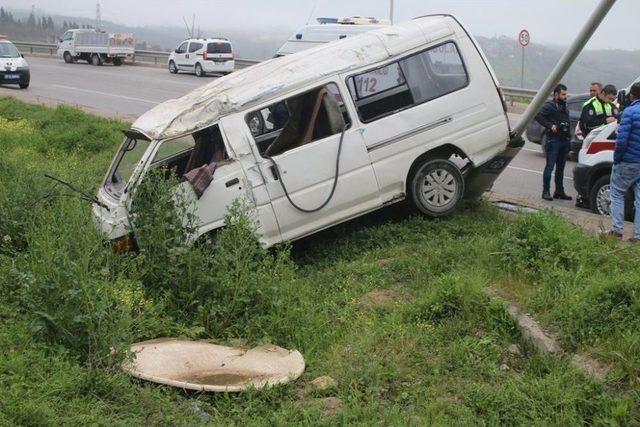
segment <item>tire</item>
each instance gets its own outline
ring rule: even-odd
[[[178,70],[174,61],[173,60],[169,62],[169,67],[168,65],[169,72],[173,74],[177,74],[178,72]]]
[[[91,63],[95,66],[102,66],[103,64],[103,62],[99,54],[93,54],[91,57]]]
[[[63,55],[64,62],[68,64],[74,63],[72,55],[67,51],[65,51]]]
[[[408,182],[408,190],[409,198],[415,208],[428,217],[439,217],[448,215],[456,210],[464,194],[464,180],[459,168],[451,161],[444,159],[427,159],[414,166]]]
[[[19,85],[20,89],[26,89],[28,88],[30,83],[28,82],[26,83],[20,83]]]
[[[605,216],[610,216],[610,175],[608,174],[597,179],[591,189],[589,196],[589,204],[590,208],[594,213]]]
[[[198,77],[204,77],[205,74],[200,63],[197,63],[195,66],[195,75]]]
[[[114,66],[121,66],[123,64],[123,60],[119,57],[114,57],[112,61]]]

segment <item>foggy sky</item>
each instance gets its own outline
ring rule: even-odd
[[[206,29],[226,28],[233,27],[250,31],[267,31],[272,28],[286,28],[292,31],[304,25],[310,17],[328,16],[339,17],[359,15],[364,16],[389,17],[389,0],[132,0],[101,0],[102,19],[134,26],[184,26],[183,15],[190,23],[192,15],[196,14],[196,25]],[[430,13],[452,13],[461,18],[473,34],[485,36],[505,35],[515,38],[521,29],[526,28],[530,31],[533,43],[568,45],[597,4],[599,0],[395,0],[395,22]],[[616,48],[634,50],[640,49],[640,39],[637,33],[637,23],[640,19],[640,0],[619,0],[587,47],[593,49],[607,49]],[[94,18],[96,0],[0,0],[0,5],[12,8],[29,9],[34,4],[38,12]]]

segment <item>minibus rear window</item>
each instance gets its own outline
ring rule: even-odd
[[[217,42],[213,43],[208,43],[207,48],[207,53],[212,54],[230,54],[232,53],[232,49],[231,44],[227,43]]]

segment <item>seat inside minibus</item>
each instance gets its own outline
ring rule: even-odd
[[[309,143],[341,132],[345,125],[345,120],[339,104],[335,97],[326,87],[322,87],[285,100],[289,113],[289,118],[277,137],[269,144],[264,152],[268,156],[273,156]]]
[[[229,159],[218,125],[214,125],[179,139],[164,142],[159,149],[154,162],[154,166],[162,166],[168,169],[167,177],[174,172],[177,176],[182,177],[190,171],[212,163],[219,163]]]

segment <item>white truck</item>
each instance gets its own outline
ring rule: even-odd
[[[103,63],[112,63],[116,66],[122,65],[125,59],[132,60],[135,54],[135,40],[132,34],[122,33],[115,33],[111,34],[99,30],[91,29],[69,29],[59,40],[57,53],[59,57],[63,58],[66,63],[73,63],[77,60],[80,59],[97,66],[103,65]]]

